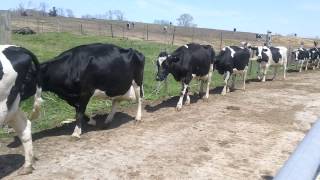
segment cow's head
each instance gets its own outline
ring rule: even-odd
[[[313,48],[309,50],[310,56],[311,59],[314,60],[318,58],[320,54],[319,50],[317,48]]]
[[[293,51],[292,54],[294,56],[295,60],[303,60],[305,58],[305,54],[303,49],[297,49]]]
[[[263,61],[268,62],[269,58],[269,57],[271,54],[271,53],[270,49],[266,46],[251,46],[250,49],[255,50],[258,62],[261,61],[259,62]]]
[[[157,71],[156,80],[158,81],[162,81],[166,79],[169,73],[169,67],[168,58],[171,56],[166,52],[161,52],[159,55],[156,63],[157,67]]]

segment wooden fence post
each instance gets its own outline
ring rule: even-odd
[[[223,36],[222,30],[220,33],[220,50],[222,50]]]
[[[112,23],[110,27],[111,33],[111,37],[114,38],[113,27]]]
[[[9,11],[0,11],[0,44],[10,44],[11,42],[11,16]]]
[[[83,26],[81,22],[80,27],[80,34],[83,35],[84,34],[83,31]]]
[[[149,27],[147,23],[147,30],[146,39],[148,42],[149,38]]]
[[[175,37],[176,27],[174,27],[173,32],[172,38],[172,42],[171,45],[175,45],[174,44]]]

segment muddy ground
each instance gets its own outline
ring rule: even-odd
[[[289,73],[287,81],[278,80],[262,83],[253,81],[248,84],[246,92],[238,90],[223,97],[218,94],[221,88],[217,88],[212,91],[209,102],[204,102],[194,97],[191,106],[184,106],[181,112],[176,112],[174,107],[177,102],[177,96],[162,102],[147,103],[143,112],[143,123],[136,125],[132,120],[135,113],[135,108],[126,109],[116,114],[115,119],[107,128],[102,128],[102,119],[96,127],[88,127],[85,133],[79,141],[72,141],[70,135],[73,129],[72,124],[34,134],[34,150],[38,159],[33,174],[19,177],[21,179],[179,179],[271,179],[286,160],[320,113],[320,85],[319,81],[320,71],[310,72],[304,73]],[[17,179],[16,170],[23,164],[23,150],[17,141],[2,139],[0,143],[0,179]],[[96,116],[101,119],[105,116]]]

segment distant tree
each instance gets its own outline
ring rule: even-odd
[[[39,5],[39,9],[40,13],[42,16],[46,16],[47,15],[47,11],[46,13],[48,6],[48,4],[44,2],[41,2]]]
[[[73,11],[71,9],[67,9],[65,10],[66,12],[67,17],[75,17]]]
[[[23,3],[19,3],[17,10],[20,15],[23,16],[27,16],[27,14]]]
[[[65,16],[64,9],[62,8],[58,8],[57,11],[57,16],[61,16],[64,17]]]
[[[113,15],[115,16],[116,20],[121,21],[125,20],[124,19],[124,13],[122,11],[118,10],[113,10]]]
[[[57,15],[57,11],[56,7],[53,7],[52,10],[49,11],[49,16],[54,17],[58,16]]]
[[[84,14],[86,15],[82,15],[81,18],[86,19],[90,19],[95,18],[93,16],[89,14]]]
[[[110,10],[106,13],[106,15],[109,20],[113,20],[113,12],[114,11]]]
[[[190,27],[197,26],[191,22],[193,22],[193,17],[189,14],[185,14],[187,13],[180,15],[181,16],[177,19],[178,23],[179,26]]]
[[[170,21],[166,20],[154,20],[154,24],[165,25],[170,25]]]

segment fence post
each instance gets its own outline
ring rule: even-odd
[[[122,36],[123,40],[125,36],[124,33],[125,33],[125,29],[126,28],[122,27]]]
[[[220,50],[222,50],[223,36],[222,30],[220,33]]]
[[[111,37],[114,38],[113,27],[112,23],[110,27],[111,33]]]
[[[8,11],[0,11],[0,44],[10,44],[11,40],[11,19],[10,12]]]
[[[175,45],[174,44],[175,37],[176,27],[174,27],[173,32],[172,38],[172,42],[171,45]]]
[[[147,23],[147,34],[146,39],[148,42],[149,38],[149,27]]]
[[[83,34],[83,26],[81,22],[80,27],[80,32],[82,36]]]

